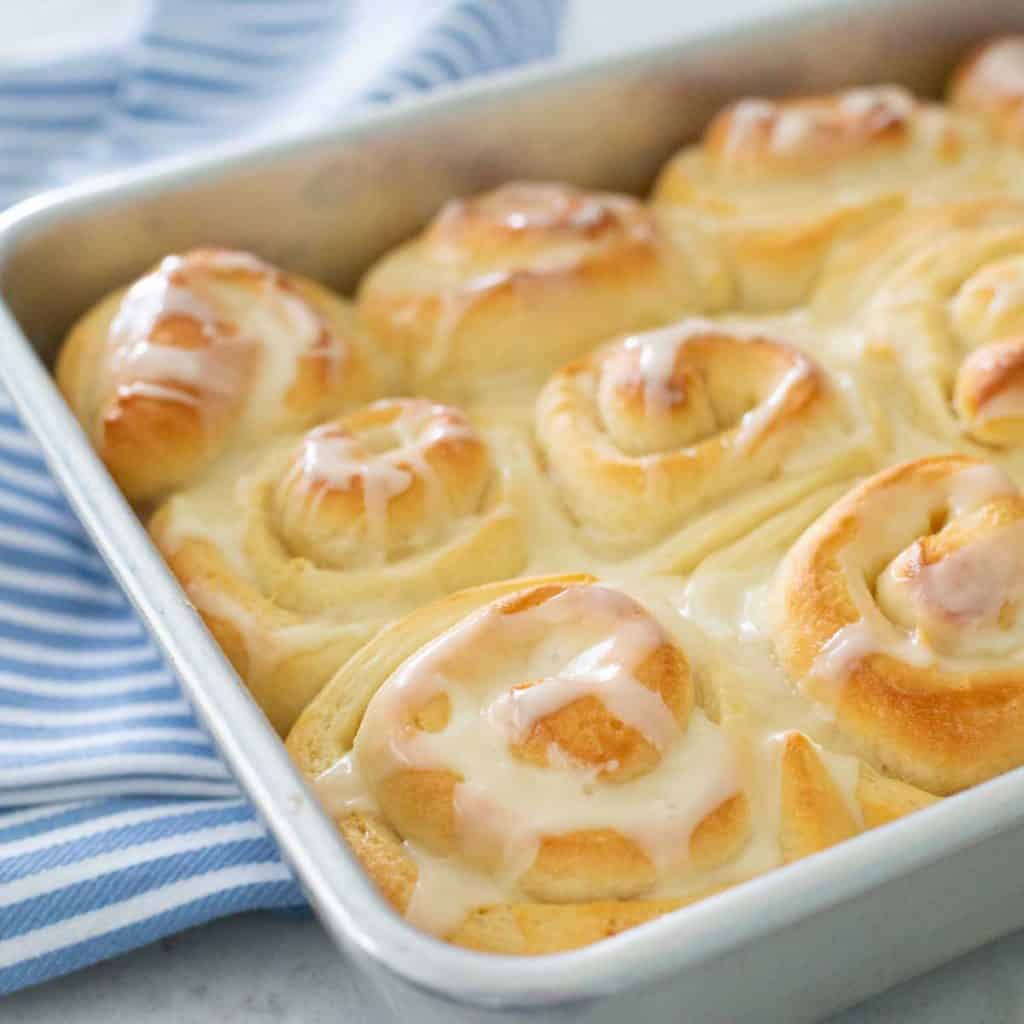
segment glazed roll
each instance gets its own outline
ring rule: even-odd
[[[1024,144],[1024,36],[1008,36],[991,40],[976,49],[956,70],[950,84],[950,103],[954,108],[979,116],[1001,138],[1016,145]]]
[[[1024,663],[1021,659],[1020,595],[1024,586],[1024,502],[1015,484],[994,465],[952,454],[899,464],[868,479],[840,499],[800,538],[782,564],[778,581],[777,654],[792,683],[830,716],[846,741],[879,769],[937,794],[952,793],[1024,763]]]
[[[772,755],[771,806],[761,818],[752,803],[752,757],[739,739],[711,717],[691,661],[667,627],[637,598],[589,577],[563,576],[512,581],[467,591],[421,610],[386,630],[346,665],[301,717],[287,740],[289,749],[365,867],[392,903],[413,923],[458,943],[499,952],[534,953],[576,946],[664,912],[773,864],[815,852],[867,826],[856,777],[849,796],[812,743],[797,734],[779,737]],[[900,812],[882,787],[875,790],[877,808]]]
[[[358,296],[359,313],[372,334],[404,363],[413,388],[442,396],[482,392],[496,376],[532,381],[619,332],[655,325],[680,313],[721,306],[727,295],[713,244],[696,230],[667,232],[657,217],[635,199],[622,195],[586,192],[560,184],[517,183],[478,196],[449,202],[422,235],[384,257],[365,277]]]
[[[899,218],[854,244],[830,263],[813,303],[824,316],[855,316],[858,332],[851,335],[865,343],[867,357],[898,359],[913,393],[918,415],[928,427],[950,441],[965,437],[1008,453],[1024,443],[1024,205],[1005,199],[937,207]]]
[[[688,524],[693,528],[672,548],[672,568],[685,568],[711,547],[816,486],[862,467],[871,427],[838,377],[830,376],[809,354],[763,328],[690,318],[654,331],[623,338],[563,368],[548,381],[536,403],[536,434],[549,471],[572,515],[600,551],[631,552],[648,547]]]
[[[387,378],[382,362],[366,344],[348,304],[322,286],[276,269],[247,253],[204,248],[166,257],[158,267],[131,286],[109,295],[79,321],[63,346],[57,368],[58,383],[89,437],[127,497],[134,502],[148,502],[197,478],[220,454],[306,425],[374,396]]]
[[[526,559],[520,516],[506,479],[495,467],[489,444],[460,409],[412,398],[381,400],[229,466],[202,485],[176,494],[156,512],[150,531],[190,597],[276,727],[283,732],[339,665],[384,622],[453,590],[517,573]]]
[[[787,308],[806,298],[829,251],[835,242],[899,211],[913,195],[914,201],[942,195],[961,196],[970,190],[990,188],[994,173],[991,138],[974,119],[919,101],[899,86],[876,86],[827,95],[779,100],[747,99],[727,108],[711,122],[700,144],[683,150],[662,170],[653,195],[655,205],[702,216],[720,232],[729,267],[736,280],[740,309],[762,310]]]

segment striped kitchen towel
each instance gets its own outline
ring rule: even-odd
[[[303,905],[299,889],[190,710],[163,659],[74,517],[5,396],[0,393],[0,994],[39,982],[223,915],[252,909]],[[327,120],[355,101],[378,101],[553,53],[565,0],[179,0],[159,0],[142,11],[131,45],[0,70],[0,204],[107,168],[250,132],[294,130]]]

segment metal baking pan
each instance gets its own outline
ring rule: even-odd
[[[719,105],[742,94],[801,92],[893,79],[933,94],[969,44],[990,33],[1024,28],[1020,0],[848,2],[819,5],[736,31],[599,63],[518,73],[357,117],[344,128],[282,142],[253,144],[121,176],[23,204],[0,221],[0,371],[25,420],[40,438],[54,473],[179,674],[187,693],[296,872],[324,925],[354,964],[380,983],[381,997],[398,1019],[414,1021],[563,1020],[812,1020],[1024,925],[1024,770],[1011,773],[912,817],[597,945],[551,958],[509,958],[466,952],[415,931],[385,906],[296,773],[282,745],[236,678],[81,433],[46,369],[69,323],[101,294],[138,274],[168,251],[210,242],[244,248],[346,290],[375,256],[419,227],[446,198],[521,176],[563,179],[585,185],[641,192],[670,152],[696,134]]]

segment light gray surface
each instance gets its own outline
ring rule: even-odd
[[[299,1022],[389,1020],[374,992],[348,970],[318,924],[263,914],[222,922],[12,998],[0,1005],[0,1019],[7,1021],[66,1021],[102,1024],[143,1021],[168,1024],[273,1020]],[[838,1019],[844,1024],[872,1021],[947,1022],[987,1021],[997,1024],[1024,1019],[1024,937],[1021,933],[870,1002]],[[735,21],[748,11],[799,6],[800,0],[721,0],[713,5],[653,0],[633,0],[629,5],[607,0],[578,0],[571,17],[570,52],[596,53],[652,41],[686,27],[702,28]]]
[[[315,920],[292,920],[262,913],[219,922],[0,1002],[0,1018],[5,1022],[103,1024],[258,1024],[263,1021],[285,1024],[383,1023],[391,1019],[374,992],[339,960],[335,949]],[[1011,1024],[1024,1020],[1024,932],[1003,940],[833,1018],[828,1024]]]

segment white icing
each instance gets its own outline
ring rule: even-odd
[[[913,629],[935,650],[945,654],[965,656],[981,654],[1004,657],[1012,654],[1021,646],[1017,630],[1017,609],[1024,586],[1024,523],[1015,522],[981,534],[937,560],[926,564],[920,542],[911,546],[890,564],[879,580],[879,601],[902,626]],[[1011,617],[1003,622],[1007,610]]]
[[[746,151],[751,144],[756,144],[775,119],[778,108],[775,103],[759,99],[746,99],[736,104],[732,109],[723,154],[727,162],[737,161],[743,162],[746,156]]]
[[[991,463],[980,463],[961,469],[952,477],[947,486],[948,502],[952,516],[961,517],[981,507],[996,498],[1012,496],[1017,493],[1016,485],[1004,471]]]
[[[417,868],[417,880],[403,915],[411,924],[436,935],[444,935],[457,926],[472,909],[502,902],[505,897],[505,890],[499,883],[466,867],[462,862],[433,855],[416,844],[406,842],[405,848]]]
[[[830,136],[842,132],[869,139],[874,117],[904,119],[913,112],[914,100],[905,90],[893,86],[847,90],[838,96],[835,110],[830,109],[826,101],[793,106],[755,99],[742,101],[734,107],[724,152],[727,159],[745,160],[748,147],[756,149],[763,138],[767,143],[768,151],[782,157],[795,157],[814,146],[816,138]]]
[[[680,352],[691,339],[722,334],[722,327],[704,319],[691,318],[684,321],[627,338],[622,343],[623,349],[637,353],[639,374],[643,383],[645,409],[650,412],[668,409],[685,397],[672,382]],[[801,385],[813,371],[811,363],[794,352],[794,362],[776,381],[770,392],[752,409],[744,415],[732,439],[732,444],[741,452],[753,446],[776,419],[791,396],[793,389]],[[731,326],[726,329],[727,338],[743,341],[764,340],[757,332],[737,326]],[[614,374],[603,374],[600,387],[616,388],[622,381]]]
[[[165,258],[156,271],[140,279],[127,292],[111,325],[111,336],[117,341],[143,339],[150,335],[162,319],[181,315],[194,321],[209,338],[214,338],[217,327],[217,316],[209,303],[195,294],[191,288],[180,282],[186,266],[183,257],[172,255]]]
[[[362,489],[362,497],[365,514],[367,547],[380,562],[384,561],[388,548],[388,507],[392,499],[408,490],[414,481],[410,470],[397,465],[394,458],[383,456],[367,458],[358,439],[340,434],[329,427],[312,431],[303,441],[301,456],[293,470],[293,480],[307,490],[317,483],[341,492],[350,491],[358,481]]]
[[[591,193],[583,193],[560,186],[533,186],[498,191],[483,201],[482,207],[502,225],[514,231],[556,230],[587,231],[605,222],[613,208],[614,198]]]
[[[916,633],[908,635],[901,632],[879,614],[870,614],[840,628],[817,654],[812,669],[812,676],[839,685],[846,682],[851,672],[868,656],[883,653],[913,666],[924,667],[934,664],[935,654],[921,642]]]
[[[778,380],[769,395],[743,416],[732,441],[734,447],[740,452],[747,451],[757,443],[778,418],[791,396],[794,389],[804,383],[812,373],[810,364],[802,359],[798,359]]]
[[[645,408],[649,411],[670,408],[683,397],[672,382],[680,349],[687,339],[695,334],[695,329],[687,324],[670,326],[627,338],[623,343],[625,350],[635,350],[638,354],[639,371],[643,382]]]
[[[313,779],[313,788],[326,813],[334,819],[358,811],[376,811],[376,805],[359,771],[358,766],[351,752]]]
[[[980,653],[975,648],[999,641],[987,630],[1022,574],[1015,551],[1020,550],[1016,526],[1008,533],[997,531],[997,536],[973,543],[934,566],[921,566],[911,581],[897,577],[913,561],[918,542],[915,537],[879,578],[877,601],[868,588],[859,545],[874,545],[881,551],[905,541],[906,522],[914,522],[890,511],[901,508],[901,494],[888,491],[877,497],[878,507],[864,510],[859,538],[840,556],[849,593],[860,617],[841,627],[817,653],[810,676],[838,686],[846,682],[852,670],[871,654],[883,654],[913,666],[955,668],[948,655]],[[1017,492],[1007,475],[991,464],[980,463],[957,471],[941,484],[950,514],[957,518],[969,515],[994,499]],[[911,517],[920,498],[908,492],[904,512]],[[933,498],[915,512],[925,522]],[[955,623],[957,609],[972,621]],[[892,610],[897,622],[888,616],[878,602]]]
[[[423,484],[426,502],[423,518],[423,536],[434,535],[450,511],[445,490],[427,455],[436,445],[458,440],[477,441],[479,437],[469,424],[446,408],[420,400],[404,400],[395,418],[366,434],[346,432],[334,423],[310,431],[303,440],[299,455],[286,478],[285,486],[314,494],[313,511],[328,489],[346,493],[358,485],[361,489],[366,528],[366,546],[361,545],[363,560],[383,564],[391,549],[388,514],[391,501],[408,491],[417,479]],[[348,561],[352,536],[338,536],[338,561]],[[386,446],[376,452],[372,446],[374,437]]]
[[[1013,545],[1006,531],[998,531],[963,547],[930,564],[921,564],[917,573],[906,582],[911,588],[917,604],[929,608],[952,623],[979,625],[993,624],[1006,601],[1018,569]]]
[[[514,741],[524,741],[540,719],[585,696],[596,696],[619,721],[634,728],[660,751],[666,750],[679,735],[679,726],[660,696],[637,681],[632,674],[636,651],[651,651],[651,624],[644,622],[630,622],[602,641],[580,653],[555,675],[547,677],[527,688],[511,690],[497,699],[489,709],[489,720]]]
[[[843,114],[849,115],[857,119],[866,118],[873,114],[885,114],[894,119],[907,119],[913,112],[916,103],[910,93],[900,87],[890,86],[849,89],[839,96],[839,107]]]
[[[249,254],[219,251],[167,256],[156,270],[139,280],[126,294],[110,327],[110,367],[121,391],[202,408],[204,398],[229,399],[240,391],[247,364],[243,348],[258,343],[261,361],[242,418],[248,425],[259,426],[274,417],[294,379],[297,359],[323,336],[324,326],[308,304],[297,294],[293,293],[282,275]],[[153,334],[162,322],[173,317],[185,317],[199,327],[204,343],[191,349],[153,342]],[[259,279],[261,292],[255,299],[247,289],[235,296],[229,282],[221,282],[217,275],[241,270]],[[337,344],[323,349],[336,371],[345,351]]]
[[[769,147],[775,152],[782,154],[798,153],[803,146],[812,138],[818,128],[818,119],[812,111],[790,108],[781,110],[774,124]]]
[[[541,604],[509,615],[487,606],[411,657],[377,692],[366,710],[353,750],[369,783],[408,768],[449,770],[464,780],[455,788],[454,817],[461,854],[471,862],[493,864],[497,877],[512,881],[530,866],[542,836],[609,827],[639,843],[660,872],[685,870],[691,831],[740,786],[730,741],[698,711],[693,712],[684,734],[659,698],[636,682],[632,669],[668,638],[633,601],[605,587],[573,587]],[[620,784],[603,781],[592,766],[584,768],[556,756],[546,768],[509,755],[508,738],[526,734],[533,722],[585,694],[599,695],[611,712],[632,722],[662,750],[662,759],[651,772]],[[442,692],[449,698],[449,720],[439,732],[422,732],[409,717]],[[510,681],[540,678],[544,681],[509,701]],[[481,679],[476,660],[486,651],[488,680]]]
[[[1024,96],[1024,41],[1017,39],[1006,39],[998,42],[989,47],[978,62],[977,71],[996,91],[1012,96]]]
[[[749,640],[770,639],[774,633],[776,613],[773,602],[774,587],[770,580],[765,580],[763,567],[753,567],[748,570],[723,569],[695,573],[687,583],[680,606],[683,614],[700,622],[702,627],[713,635],[724,638],[736,632],[742,637]]]

